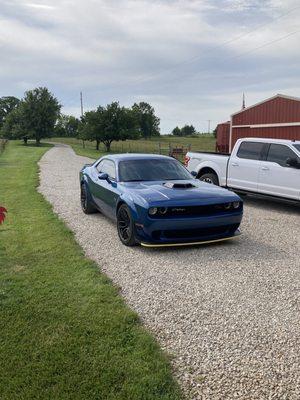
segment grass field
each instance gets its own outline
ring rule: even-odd
[[[0,323],[1,327],[0,342],[0,400],[26,399],[77,400],[121,400],[180,399],[179,388],[173,379],[169,362],[154,340],[139,323],[137,315],[125,305],[117,290],[99,270],[96,264],[84,257],[82,250],[75,242],[73,235],[53,213],[51,207],[36,190],[38,183],[38,173],[37,162],[47,149],[47,145],[38,147],[10,142],[0,157],[0,203],[8,209],[8,215],[4,224],[0,226]]]
[[[111,149],[113,153],[133,152],[136,153],[159,153],[168,155],[170,146],[175,147],[183,147],[186,153],[189,149],[196,151],[215,151],[215,139],[213,135],[203,135],[199,137],[184,137],[162,136],[148,140],[129,140],[122,142],[113,142]],[[105,149],[102,143],[98,152],[95,148],[95,142],[91,142],[85,141],[85,148],[83,148],[82,141],[74,138],[52,138],[51,140],[53,141],[70,144],[78,155],[87,156],[93,158],[99,158],[101,154],[105,154]]]

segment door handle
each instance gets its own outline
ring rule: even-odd
[[[270,169],[267,167],[262,167],[261,169],[265,171],[268,171]]]
[[[237,167],[235,166],[239,166],[239,164],[234,162],[232,162],[232,166]]]

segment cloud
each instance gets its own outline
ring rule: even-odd
[[[37,8],[47,10],[51,10],[55,9],[55,7],[50,5],[45,4],[31,3],[25,3],[24,5],[27,7]]]
[[[162,133],[168,133],[177,124],[193,123],[200,130],[206,129],[208,118],[216,122],[227,118],[234,111],[240,107],[242,92],[246,92],[246,99],[255,102],[279,92],[300,95],[299,69],[300,55],[298,51],[299,33],[290,34],[298,29],[300,6],[298,0],[232,0],[87,0],[83,2],[78,0],[44,1],[4,0],[0,10],[0,36],[1,58],[0,71],[1,95],[13,94],[21,96],[24,90],[40,85],[46,85],[56,94],[64,105],[66,112],[79,112],[79,91],[83,90],[86,109],[115,100],[127,105],[139,100],[144,100],[152,103],[161,119]]]

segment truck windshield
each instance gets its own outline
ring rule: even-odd
[[[193,179],[192,175],[176,160],[162,159],[155,158],[157,159],[124,160],[119,162],[119,180],[123,182],[142,181],[174,180],[188,180]]]
[[[293,146],[300,152],[300,144],[294,144]]]

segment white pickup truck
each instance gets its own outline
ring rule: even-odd
[[[274,139],[244,138],[237,141],[231,154],[188,152],[185,158],[185,164],[189,171],[202,181],[230,188],[243,193],[250,192],[273,196],[300,201],[300,141]]]

